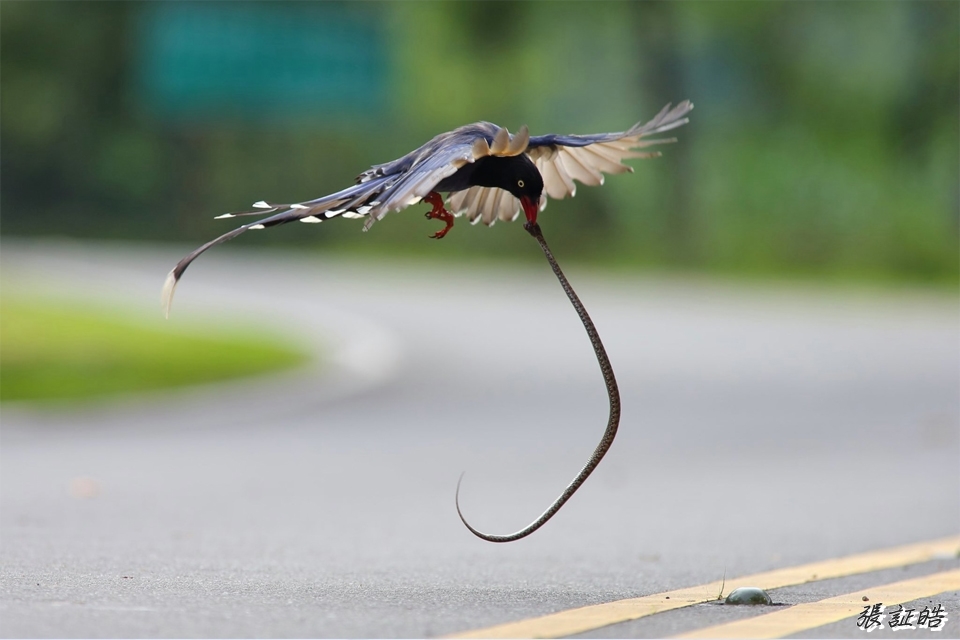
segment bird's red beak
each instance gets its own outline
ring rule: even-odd
[[[529,196],[521,196],[520,201],[527,220],[531,224],[536,224],[537,220],[537,215],[539,210],[538,203],[534,202]]]

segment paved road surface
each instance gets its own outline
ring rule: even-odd
[[[232,248],[208,254],[188,272],[175,299],[172,324],[207,317],[247,318],[282,330],[327,353],[328,366],[270,379],[118,403],[38,412],[21,406],[4,408],[0,454],[0,635],[8,636],[430,636],[451,633],[583,605],[684,587],[739,575],[960,532],[960,336],[956,300],[915,292],[877,294],[755,287],[568,271],[604,338],[620,382],[624,408],[620,436],[595,474],[552,522],[526,540],[502,546],[481,542],[465,531],[454,512],[453,493],[459,472],[466,471],[461,498],[466,517],[486,532],[518,530],[542,511],[580,468],[604,429],[607,400],[587,338],[545,263],[539,268],[324,260]],[[61,295],[116,300],[157,315],[160,283],[182,248],[4,242],[4,287],[50,288]],[[621,634],[664,635],[712,624],[702,607],[676,611],[649,629],[620,627]],[[851,624],[826,631],[854,638],[862,633]]]

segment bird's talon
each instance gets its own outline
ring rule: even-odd
[[[442,198],[437,192],[430,192],[423,200],[432,205],[432,210],[425,213],[426,219],[439,219],[446,223],[446,227],[429,236],[431,239],[442,239],[454,225],[454,216],[444,208]]]

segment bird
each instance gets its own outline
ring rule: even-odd
[[[623,159],[660,156],[659,152],[636,151],[653,145],[675,142],[674,138],[646,138],[685,125],[693,105],[688,99],[674,107],[668,103],[650,122],[639,122],[623,132],[583,135],[547,135],[531,137],[525,124],[512,136],[507,129],[488,122],[469,124],[439,135],[398,160],[374,166],[360,174],[353,186],[313,200],[290,204],[254,203],[254,211],[223,214],[217,219],[254,215],[267,216],[221,235],[185,256],[167,276],[160,299],[167,317],[177,283],[189,265],[203,252],[248,230],[258,230],[295,221],[318,223],[335,218],[365,218],[364,231],[388,214],[424,201],[432,207],[424,216],[444,222],[445,226],[429,237],[443,239],[454,225],[455,216],[465,215],[471,223],[515,220],[522,210],[525,216],[524,228],[538,243],[588,334],[607,389],[610,409],[607,426],[600,442],[582,469],[556,500],[531,524],[506,536],[484,533],[468,523],[459,504],[460,480],[455,495],[456,512],[467,529],[480,539],[496,543],[512,542],[527,537],[548,522],[591,475],[613,443],[620,421],[620,397],[615,375],[595,325],[552,254],[536,219],[550,198],[561,199],[576,194],[576,182],[592,186],[604,183],[604,175],[634,171]]]
[[[686,125],[693,105],[688,99],[674,106],[668,104],[649,122],[640,122],[622,132],[581,135],[530,135],[526,124],[512,136],[506,128],[482,120],[436,136],[418,148],[391,162],[375,165],[360,174],[353,185],[335,193],[299,203],[280,204],[260,200],[248,211],[218,215],[217,219],[251,216],[266,216],[240,226],[204,244],[183,258],[169,273],[162,288],[161,304],[168,317],[174,291],[185,270],[200,254],[249,230],[260,230],[292,222],[321,223],[336,218],[365,218],[364,231],[387,215],[424,201],[432,207],[424,216],[444,222],[445,226],[429,237],[441,240],[449,233],[457,216],[465,216],[473,224],[493,225],[497,221],[514,221],[523,210],[527,225],[536,225],[538,215],[546,206],[548,198],[560,199],[576,195],[576,182],[595,187],[604,183],[604,174],[634,172],[632,167],[621,162],[626,159],[658,157],[660,152],[638,150],[655,145],[676,142],[675,138],[647,138]]]

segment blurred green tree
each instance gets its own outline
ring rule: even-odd
[[[263,198],[295,202],[344,187],[368,165],[394,158],[442,130],[484,118],[515,129],[526,122],[534,132],[591,132],[618,129],[650,116],[666,102],[690,98],[698,107],[660,160],[636,162],[636,175],[612,177],[602,189],[582,188],[574,200],[551,203],[545,215],[555,249],[570,258],[617,264],[736,272],[886,277],[957,282],[960,253],[960,34],[960,4],[943,0],[919,3],[659,2],[635,3],[175,3],[178,19],[216,42],[230,35],[268,74],[217,67],[227,88],[249,79],[249,97],[170,116],[144,86],[158,26],[166,18],[162,3],[0,2],[0,206],[2,233],[203,240],[228,228],[211,217]],[[240,242],[316,244],[341,250],[415,252],[421,255],[536,255],[515,225],[496,225],[489,233],[463,229],[441,243],[426,243],[432,225],[410,212],[387,218],[361,239],[358,223],[287,228],[241,237]],[[204,62],[202,46],[174,49],[193,70]],[[335,73],[346,88],[331,107],[328,93]],[[349,69],[369,81],[351,84]],[[286,89],[270,93],[273,80]]]

